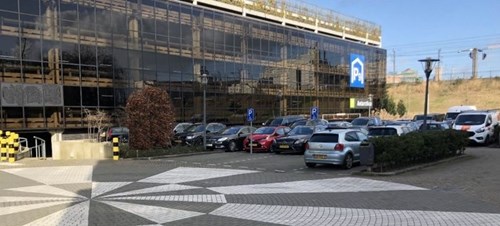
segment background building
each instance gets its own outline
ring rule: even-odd
[[[385,87],[386,51],[381,48],[380,27],[369,22],[289,1],[193,0],[189,1],[141,0],[2,0],[0,7],[0,129],[20,130],[85,128],[84,109],[101,109],[112,115],[120,115],[131,92],[149,82],[164,87],[170,95],[176,109],[177,120],[184,121],[202,113],[202,90],[200,74],[208,73],[207,101],[209,120],[228,120],[235,123],[243,123],[246,108],[251,106],[256,110],[257,121],[263,121],[269,117],[287,114],[307,114],[312,106],[319,106],[321,113],[349,112],[349,97],[366,97],[373,93],[376,100]],[[364,56],[364,88],[350,88],[351,54]]]

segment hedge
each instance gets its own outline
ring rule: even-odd
[[[373,144],[375,152],[375,160],[374,158],[375,167],[382,168],[398,168],[421,163],[431,162],[463,154],[468,142],[468,137],[466,132],[451,130],[437,131],[426,131],[411,133],[400,136],[394,136],[370,138],[370,142]]]

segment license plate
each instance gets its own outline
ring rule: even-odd
[[[183,141],[181,140],[176,140],[173,142],[180,143]]]
[[[251,146],[256,147],[257,145],[258,144],[255,143],[251,144]]]
[[[316,159],[326,159],[327,157],[327,155],[322,155],[317,154],[313,155],[313,158]]]
[[[279,148],[283,149],[287,149],[290,147],[287,145],[279,145]]]
[[[212,144],[206,144],[207,147],[212,147],[214,145]]]

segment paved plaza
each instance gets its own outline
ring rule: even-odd
[[[0,163],[0,225],[311,225],[500,225],[500,200],[492,189],[499,190],[498,180],[481,177],[472,182],[463,182],[470,176],[457,174],[453,180],[449,171],[461,166],[457,173],[463,173],[469,167],[475,167],[486,157],[490,161],[496,161],[500,155],[500,150],[475,148],[468,159],[452,162],[422,170],[392,177],[361,177],[350,174],[364,168],[359,166],[347,171],[336,167],[324,166],[311,169],[305,168],[301,155],[286,155],[235,153],[222,153],[150,160],[82,161],[23,160],[13,164]],[[485,191],[468,187],[472,183],[487,187]]]

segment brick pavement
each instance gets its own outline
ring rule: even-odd
[[[473,190],[473,183],[490,188],[496,187],[496,180],[488,181],[493,175],[481,167],[471,175],[484,175],[470,182],[459,180],[473,177],[466,174],[468,167],[493,166],[489,163],[480,164],[485,156],[494,161],[497,155],[489,150],[477,149],[472,160],[463,163],[450,163],[446,165],[394,177],[351,177],[348,171],[326,166],[315,169],[304,168],[301,156],[286,155],[282,156],[265,154],[251,155],[244,153],[225,153],[157,160],[87,161],[22,161],[14,166],[0,166],[0,225],[182,225],[392,225],[500,225],[500,205],[494,200],[484,200],[480,197],[495,196],[492,191],[483,196],[477,196],[483,189]],[[459,175],[454,179],[446,178],[457,174],[448,170],[457,170],[459,164],[463,169],[456,171]]]

